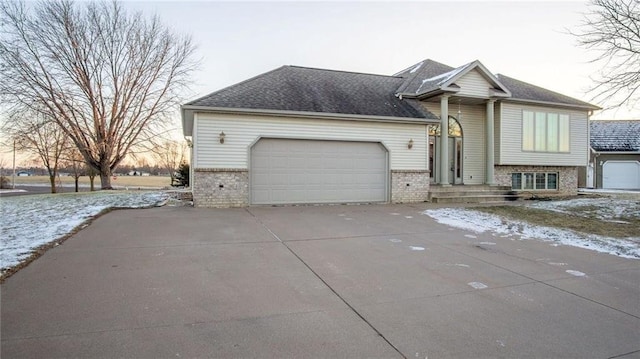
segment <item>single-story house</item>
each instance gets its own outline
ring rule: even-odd
[[[32,174],[30,172],[26,171],[18,171],[17,173],[16,171],[16,176],[22,177],[25,176],[31,176]]]
[[[591,154],[586,176],[586,187],[610,189],[640,189],[640,120],[615,120],[599,120],[590,122],[590,140]]]
[[[452,186],[503,186],[518,191],[570,194],[577,192],[577,167],[587,165],[589,149],[589,116],[600,107],[506,76],[492,73],[478,60],[456,68],[430,60],[424,60],[391,76],[291,66],[284,66],[182,105],[183,132],[191,144],[191,182],[195,206],[219,207],[307,203],[339,203],[362,202],[400,203],[427,201],[431,190]]]

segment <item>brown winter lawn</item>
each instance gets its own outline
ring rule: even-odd
[[[480,211],[501,216],[509,219],[528,222],[532,224],[553,227],[569,229],[578,232],[618,238],[637,237],[640,232],[640,218],[637,213],[630,215],[622,215],[618,217],[607,220],[591,215],[593,209],[587,206],[574,208],[572,213],[562,213],[516,205],[517,206],[498,206],[473,208]]]
[[[146,187],[154,187],[161,188],[170,186],[171,182],[170,177],[166,176],[119,176],[114,180],[112,176],[111,185],[113,186]],[[49,176],[26,176],[24,177],[15,177],[16,185],[43,184],[49,184]],[[56,183],[60,183],[58,181],[66,185],[73,185],[75,179],[71,176],[61,176],[56,179]],[[89,185],[89,179],[86,175],[79,178],[79,183],[83,185]],[[94,184],[95,184],[96,188],[100,188],[100,178],[96,176]]]

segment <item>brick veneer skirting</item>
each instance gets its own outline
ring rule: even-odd
[[[578,188],[578,167],[562,166],[495,166],[495,178],[496,184],[511,187],[512,183],[511,173],[531,172],[535,173],[544,172],[557,172],[559,177],[559,185],[557,191],[534,191],[537,192],[558,195],[576,195]],[[531,190],[524,190],[529,191],[534,192]]]
[[[235,207],[245,207],[249,205],[249,175],[247,169],[232,169],[220,168],[212,169],[198,168],[194,170],[193,191],[193,199],[195,207],[214,207],[218,208]]]
[[[194,172],[193,187],[193,201],[195,207],[212,207],[216,208],[237,207],[245,207],[249,205],[249,173],[247,169],[235,169],[217,168],[213,169],[203,168],[195,168]],[[391,170],[391,203],[417,203],[427,201],[429,189],[429,171],[421,170]]]
[[[430,183],[429,172],[428,170],[391,170],[391,203],[417,203],[427,201]]]

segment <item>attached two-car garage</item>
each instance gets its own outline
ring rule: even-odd
[[[640,189],[640,162],[634,161],[611,160],[605,162],[602,166],[602,170],[603,188],[608,189]]]
[[[262,138],[252,146],[250,152],[250,204],[336,203],[363,202],[388,202],[389,161],[387,149],[378,142],[361,142],[291,139]]]

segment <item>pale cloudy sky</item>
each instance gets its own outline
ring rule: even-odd
[[[404,2],[395,1],[373,2],[266,2],[172,1],[126,1],[127,7],[151,14],[156,13],[176,31],[191,34],[198,45],[202,63],[201,71],[197,73],[190,100],[284,65],[294,65],[390,75],[424,59],[431,59],[456,67],[478,59],[494,73],[500,73],[589,102],[592,97],[585,91],[591,84],[589,77],[599,70],[587,61],[594,55],[577,46],[575,37],[567,33],[567,29],[576,29],[588,7],[586,1],[498,1],[446,2],[426,1]],[[640,118],[640,110],[623,109],[596,114],[594,118],[607,119]]]
[[[567,29],[575,29],[588,9],[587,1],[469,1],[436,1],[280,2],[265,1],[255,2],[187,1],[125,1],[125,7],[149,15],[156,14],[176,32],[191,34],[198,47],[198,56],[202,58],[201,70],[195,74],[193,90],[184,97],[188,101],[284,65],[291,65],[391,75],[426,58],[456,67],[478,59],[493,73],[500,73],[586,101],[592,100],[586,92],[591,83],[589,77],[599,70],[587,61],[595,55],[577,46],[575,38],[567,33]],[[595,113],[594,119],[640,119],[640,108]],[[176,138],[181,138],[180,116],[177,108],[174,122]],[[11,149],[3,148],[0,157],[10,155]]]

